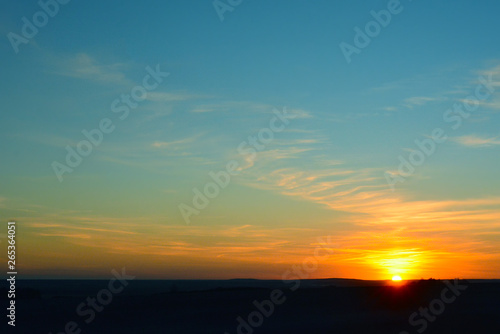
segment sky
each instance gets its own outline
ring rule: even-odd
[[[500,177],[500,51],[497,1],[336,1],[232,1],[122,1],[86,1],[50,2],[48,16],[37,1],[3,0],[0,14],[1,96],[0,131],[0,221],[17,221],[17,265],[20,278],[108,278],[112,269],[125,267],[139,279],[217,279],[240,278],[279,279],[292,267],[314,263],[306,278],[386,279],[399,274],[403,279],[436,278],[500,278]],[[6,227],[0,232],[1,260],[6,260]],[[321,247],[328,257],[314,256]]]

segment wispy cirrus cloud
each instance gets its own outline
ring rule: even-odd
[[[33,220],[27,219],[26,226],[34,235],[44,238],[59,238],[74,245],[72,251],[77,251],[82,249],[101,249],[104,255],[108,254],[131,255],[142,255],[168,257],[177,256],[182,258],[196,256],[208,260],[223,256],[227,260],[246,260],[253,258],[267,259],[272,262],[278,262],[282,260],[279,254],[286,254],[297,259],[302,259],[301,251],[309,249],[318,236],[318,231],[311,228],[297,228],[279,227],[275,228],[246,224],[241,225],[193,226],[159,224],[155,222],[158,218],[150,218],[136,217],[132,219],[120,219],[108,217],[66,216],[53,223],[53,217],[41,217]],[[303,236],[300,241],[293,240],[297,232]],[[167,261],[177,261],[179,259],[163,258]]]
[[[90,235],[86,234],[82,234],[66,233],[68,234],[62,233],[38,233],[39,236],[44,237],[54,237],[67,238],[86,239],[90,239],[91,237]]]
[[[410,200],[399,194],[393,194],[384,189],[374,170],[350,170],[338,164],[335,169],[311,171],[288,168],[273,171],[260,178],[258,187],[264,189],[273,189],[286,196],[298,197],[305,200],[322,204],[334,210],[350,213],[344,221],[358,226],[354,232],[338,236],[335,241],[341,245],[336,251],[335,263],[363,270],[374,270],[374,274],[383,277],[388,275],[387,271],[397,268],[400,273],[411,274],[413,269],[417,268],[423,273],[434,275],[443,268],[443,263],[454,260],[458,268],[447,268],[451,271],[473,276],[478,265],[474,263],[480,259],[491,261],[500,259],[500,252],[492,248],[495,243],[494,239],[487,237],[500,230],[498,209],[500,205],[500,198],[485,198],[461,200],[425,201]],[[455,245],[467,245],[466,249]]]
[[[291,116],[295,119],[308,118],[312,118],[313,116],[311,112],[301,109],[290,109],[289,112]]]
[[[422,106],[432,102],[442,101],[446,101],[446,97],[433,97],[419,96],[415,96],[417,97],[412,97],[404,99],[404,105],[409,108],[412,108],[416,106]]]
[[[151,144],[152,147],[156,149],[163,149],[167,148],[177,150],[181,148],[185,145],[190,144],[196,141],[201,135],[202,134],[198,134],[193,136],[177,140],[169,141],[156,141]]]
[[[205,104],[198,105],[192,108],[190,112],[197,113],[222,112],[238,112],[261,113],[267,113],[272,114],[276,108],[275,106],[263,103],[254,102],[246,101],[222,101],[217,103]],[[295,119],[311,118],[313,117],[312,113],[308,111],[303,109],[291,108],[287,108],[287,113]]]
[[[483,76],[485,77],[498,78],[500,75],[500,65],[497,64],[497,65],[490,67],[490,68],[479,71],[478,70],[478,74]],[[493,80],[490,84],[491,85],[494,87],[500,88],[500,82],[498,81]]]
[[[466,135],[468,136],[464,136],[453,138],[454,141],[459,144],[463,146],[475,148],[473,147],[488,147],[500,145],[500,141],[499,137],[490,137],[492,138],[478,136],[476,135]]]
[[[195,106],[191,109],[191,112],[196,113],[222,112],[239,112],[243,111],[258,112],[264,112],[272,110],[272,106],[264,104],[246,101],[222,101],[215,103],[203,104]]]
[[[85,53],[80,53],[75,55],[65,57],[61,59],[58,59],[57,64],[58,70],[54,71],[56,74],[64,76],[89,80],[97,82],[124,85],[129,85],[133,83],[126,77],[124,71],[130,66],[125,63],[119,63],[103,64],[91,56]]]
[[[190,93],[185,91],[177,91],[173,92],[149,92],[146,100],[157,102],[173,102],[193,100],[206,99],[213,98],[212,96],[208,95]]]

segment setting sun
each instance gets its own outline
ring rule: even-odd
[[[392,281],[401,281],[402,279],[400,276],[396,275],[392,277]]]

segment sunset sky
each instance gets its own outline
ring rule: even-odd
[[[20,35],[24,17],[31,19],[40,8],[36,1],[8,1],[0,12],[1,52],[0,177],[0,221],[17,221],[18,272],[20,278],[108,278],[112,269],[124,267],[139,279],[158,278],[179,279],[282,278],[283,273],[313,255],[321,240],[328,240],[332,255],[321,262],[310,278],[388,279],[399,274],[403,279],[436,278],[500,278],[500,51],[497,1],[400,1],[401,11],[348,63],[339,45],[344,42],[354,46],[355,29],[375,20],[369,12],[385,10],[389,1],[244,1],[220,18],[211,1],[71,1],[60,8],[27,44],[20,44],[16,54],[8,38],[9,31]],[[96,129],[106,117],[114,126],[72,172],[63,173],[61,183],[53,169],[54,161],[65,165],[68,144],[73,150],[85,137],[81,131]],[[229,161],[237,161],[237,175],[187,223],[178,205],[193,205],[194,188],[202,191],[212,179],[208,173],[224,171]],[[401,177],[399,156],[407,160],[418,147],[415,140],[428,142],[436,128],[446,137],[415,171],[391,189],[386,179]],[[170,73],[125,117],[112,108],[114,101],[144,83],[144,77],[157,70]],[[270,126],[272,120],[285,112],[290,116],[259,151],[254,160],[237,148]],[[448,112],[458,105],[470,107],[470,100],[479,93],[483,96],[469,113]],[[6,228],[2,229],[0,241],[4,250]]]

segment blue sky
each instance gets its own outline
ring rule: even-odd
[[[103,233],[116,231],[114,242],[98,250],[119,256],[129,232],[144,255],[151,251],[144,242],[166,227],[176,230],[174,242],[185,242],[182,253],[167,253],[173,265],[194,257],[194,250],[206,249],[207,254],[227,254],[213,245],[230,248],[235,257],[222,264],[219,277],[226,277],[238,257],[263,251],[271,263],[282,250],[271,241],[261,250],[243,236],[226,244],[219,240],[228,228],[255,228],[254,235],[283,235],[284,253],[291,261],[305,253],[313,236],[333,234],[348,244],[339,253],[339,264],[321,275],[357,275],[361,269],[351,268],[349,249],[387,251],[382,246],[351,241],[372,231],[390,239],[396,232],[414,241],[415,225],[407,226],[408,219],[424,212],[408,210],[389,219],[380,210],[386,205],[427,210],[446,223],[434,236],[434,243],[409,243],[404,247],[430,253],[437,241],[470,243],[470,248],[451,251],[452,247],[439,250],[449,255],[463,252],[495,258],[500,255],[490,250],[492,240],[498,241],[499,166],[500,93],[496,92],[455,131],[442,119],[445,111],[474,93],[480,77],[490,74],[497,83],[500,73],[497,15],[499,4],[494,1],[401,1],[402,10],[348,65],[338,45],[343,42],[353,44],[355,26],[363,28],[372,18],[369,11],[386,9],[389,1],[355,2],[325,1],[244,1],[220,21],[211,1],[106,1],[69,1],[27,45],[23,43],[16,54],[6,36],[0,46],[3,61],[0,89],[3,105],[0,121],[2,160],[0,172],[2,218],[26,222],[26,238],[45,244],[59,239],[79,255],[96,246]],[[219,171],[233,158],[244,166],[228,187],[187,228],[177,206],[192,201],[192,189],[206,184],[209,171]],[[414,141],[425,139],[437,127],[445,129],[450,138],[394,192],[390,192],[383,173],[397,169],[400,155],[407,156],[415,147]],[[73,147],[84,138],[80,131],[94,129],[104,117],[112,119],[116,128],[61,184],[51,168],[52,161],[64,161],[67,145]],[[122,122],[110,108],[111,103],[143,81],[147,66],[158,67],[171,74]],[[249,165],[237,153],[238,144],[268,125],[274,109],[285,109],[295,117]],[[30,19],[40,8],[36,1],[6,1],[0,18],[2,35],[21,32],[23,15]],[[472,229],[456,232],[445,217],[466,203],[475,203],[465,216]],[[215,244],[188,239],[193,230],[214,227]],[[463,264],[465,275],[489,276],[487,271]],[[52,263],[30,271],[33,276],[44,270],[53,274],[62,270]],[[114,264],[111,255],[91,269],[97,273]],[[304,240],[287,228],[309,229]],[[273,266],[253,276],[274,277]],[[75,269],[69,259],[61,265],[72,275]],[[115,226],[104,232],[95,227],[105,222]],[[186,276],[203,275],[203,270],[191,270]],[[474,225],[488,214],[488,225]],[[379,271],[375,270],[361,277],[379,277]],[[34,259],[35,248],[26,251],[27,258]],[[84,223],[86,234],[73,232]],[[139,220],[151,228],[141,232]],[[155,276],[151,269],[144,269],[148,277]]]

